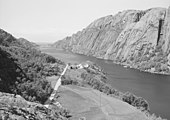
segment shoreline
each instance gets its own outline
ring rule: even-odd
[[[141,72],[143,72],[157,75],[165,75],[169,76],[170,74],[170,73],[160,72],[156,72],[149,70],[142,70],[138,68],[131,66],[128,64],[122,64],[124,63],[121,64],[113,62],[115,63],[113,64],[117,64],[123,66],[124,68],[128,68],[138,70]]]
[[[120,91],[122,90],[118,90],[116,89],[112,86],[111,87],[110,85],[111,89],[115,89],[115,92],[116,91],[120,94],[117,96],[118,95],[108,94],[104,93],[106,92],[101,91],[98,89],[96,89],[92,87],[92,89],[99,91],[108,96],[113,97],[123,102],[127,103],[131,106],[132,106],[137,109],[141,111],[143,113],[149,118],[153,116],[153,117],[157,117],[156,118],[155,120],[160,117],[159,115],[159,117],[154,114],[156,113],[153,113],[149,106],[150,106],[148,101],[143,97],[139,96],[137,96],[131,92],[128,91],[124,92]],[[134,106],[134,105],[127,102],[123,100],[123,96],[127,94],[125,93],[128,93],[134,97],[135,97],[135,99],[141,98],[142,99],[146,102],[148,106],[148,110],[143,110],[139,108],[136,106]],[[161,118],[163,120],[167,120],[165,118]],[[104,83],[104,84],[109,85],[108,83]],[[101,71],[99,72],[103,72],[105,71]],[[84,87],[82,86],[81,86],[79,87]],[[83,67],[82,69],[84,69]]]
[[[138,68],[134,66],[130,66],[130,64],[124,63],[116,62],[112,60],[106,59],[103,58],[90,55],[88,55],[72,52],[74,51],[70,51],[66,49],[61,49],[63,48],[57,49],[59,48],[53,47],[58,50],[63,50],[67,52],[70,52],[74,54],[83,55],[92,57],[102,60],[110,61],[114,64],[122,66],[125,68],[128,68],[138,70],[138,71],[152,74],[159,75],[164,75],[169,76],[170,74],[170,73],[160,72],[156,72],[149,70],[143,70]]]
[[[139,70],[140,72],[150,73],[150,74],[155,74],[155,75],[165,75],[165,74],[160,74],[159,72],[158,74],[155,73],[152,73],[147,71],[142,71],[143,70],[137,69],[137,68],[134,68],[130,66],[127,66],[127,64],[122,64],[122,63],[115,63],[115,62],[113,62],[112,60],[106,60],[107,59],[97,58],[98,57],[90,56],[90,57],[96,58],[96,59],[106,60],[106,61],[109,61],[112,62],[113,64],[115,64],[115,65],[121,65],[122,67],[127,68],[129,69],[130,68],[134,69],[134,70]],[[69,53],[73,53],[73,54],[82,55],[82,56],[88,56],[88,55],[80,54],[80,53],[74,53],[74,52],[65,49],[58,49],[58,48],[53,47],[54,49],[56,49],[56,50],[62,50]],[[152,112],[149,114],[152,115]],[[132,91],[131,93],[133,93]],[[113,87],[113,88],[115,88]],[[125,67],[124,66],[125,66]],[[127,67],[126,67],[127,66]],[[121,91],[121,90],[120,90]],[[152,111],[152,110],[151,111]]]

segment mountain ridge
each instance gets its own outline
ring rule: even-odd
[[[127,10],[120,12],[115,15],[111,15],[97,19],[81,31],[79,31],[71,36],[65,38],[53,44],[55,47],[64,49],[69,50],[75,53],[93,56],[99,58],[108,60],[112,60],[117,63],[124,64],[131,67],[145,71],[161,73],[166,74],[170,74],[170,69],[169,62],[170,60],[168,56],[169,54],[169,48],[170,36],[169,32],[170,26],[170,6],[168,9],[162,8],[153,8],[145,10]]]
[[[67,108],[51,103],[56,102],[60,96],[56,95],[53,102],[48,101],[48,98],[52,92],[52,88],[51,83],[53,82],[48,81],[46,77],[49,76],[60,75],[63,67],[65,66],[65,63],[55,58],[40,51],[34,47],[38,46],[24,39],[19,39],[21,40],[15,38],[10,34],[0,29],[0,90],[0,119],[6,120],[7,119],[15,119],[19,120],[23,119],[24,120],[35,119],[39,120],[40,119],[58,119],[62,120],[73,119],[72,116]],[[118,96],[119,94],[122,95],[122,101],[127,102],[126,105],[132,107],[131,105],[138,108],[145,108],[140,110],[136,110],[136,108],[132,108],[137,112],[140,113],[130,117],[135,118],[133,119],[141,117],[141,119],[144,118],[151,120],[155,120],[159,119],[164,120],[154,115],[149,115],[149,107],[147,101],[144,99],[136,96],[130,93],[122,94],[114,89],[103,83],[106,79],[105,73],[103,73],[100,67],[94,65],[87,69],[83,70],[85,74],[78,75],[74,75],[74,77],[81,77],[80,81],[83,80],[82,84],[86,85],[86,81],[90,86],[97,85],[95,89],[103,92],[103,94],[107,93]],[[77,84],[79,80],[75,79],[71,79],[68,73],[68,80],[65,75],[62,79],[63,85],[68,84]],[[50,109],[46,108],[43,104],[50,104]],[[81,117],[76,119],[84,119],[84,117],[80,116]],[[77,80],[74,82],[68,82],[73,80]],[[140,111],[145,110],[144,114]],[[128,115],[126,119],[130,119]],[[90,79],[94,77],[97,79]],[[77,72],[74,69],[73,72]],[[99,115],[94,115],[97,117]]]

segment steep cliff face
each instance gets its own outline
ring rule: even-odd
[[[164,46],[163,50],[164,48],[164,52],[169,52],[170,47],[169,49],[170,45],[170,7],[169,7],[166,12],[166,16],[164,22],[165,20],[164,25],[163,34],[163,38],[165,42]]]
[[[90,24],[87,28],[74,34],[70,37],[66,37],[65,39],[55,43],[54,46],[58,47],[71,50],[73,52],[81,54],[90,55],[94,56],[99,58],[112,60],[116,62],[123,63],[139,69],[151,71],[151,68],[153,72],[169,72],[167,55],[169,54],[170,31],[169,33],[170,27],[170,9],[160,8],[153,8],[146,10],[142,11],[138,10],[127,10],[119,13],[114,16],[110,15],[96,20]]]

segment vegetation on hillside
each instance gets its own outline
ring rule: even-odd
[[[127,92],[128,93],[123,93],[115,89],[111,86],[107,84],[108,79],[106,75],[100,67],[94,64],[91,64],[90,67],[82,69],[74,70],[68,70],[65,76],[63,77],[62,78],[62,84],[65,85],[71,84],[85,86],[89,86],[102,92],[107,94],[108,95],[116,97],[126,102],[135,107],[142,110],[143,111],[149,111],[149,106],[146,100],[140,97],[138,97],[131,93]]]
[[[0,91],[5,92],[17,94],[19,94],[27,100],[32,101],[36,101],[42,103],[43,103],[47,100],[50,95],[52,91],[52,89],[50,83],[44,78],[47,76],[56,75],[60,74],[64,66],[64,64],[62,61],[58,60],[53,57],[46,54],[42,53],[32,46],[32,44],[27,41],[21,42],[21,40],[18,40],[11,35],[6,32],[2,30],[0,30],[0,81]]]
[[[143,46],[139,49],[137,56],[133,55],[126,61],[131,66],[137,66],[135,67],[143,71],[148,71],[158,73],[164,73],[168,74],[170,73],[169,68],[167,56],[168,56],[167,54],[163,52],[162,47],[163,46],[159,45],[155,48],[149,46],[149,45],[145,46],[147,45]]]
[[[150,114],[150,110],[148,102],[143,98],[137,96],[132,93],[128,92],[123,93],[115,89],[111,86],[107,84],[108,78],[107,79],[107,74],[103,72],[103,71],[100,67],[95,64],[89,64],[91,65],[87,68],[79,69],[73,69],[67,70],[66,74],[62,77],[62,83],[63,85],[67,85],[71,84],[78,85],[82,86],[91,87],[100,91],[104,93],[113,97],[115,97],[139,109],[147,115],[149,120],[167,120],[165,119],[160,118],[162,117],[158,117],[154,114]]]
[[[58,60],[53,57],[46,54],[42,53],[36,49],[36,45],[25,40],[25,38],[23,42],[22,39],[18,40],[8,33],[0,29],[0,92],[6,92],[20,95],[27,100],[32,101],[43,103],[46,101],[52,92],[52,88],[49,82],[45,79],[47,76],[58,75],[62,72],[65,65],[62,61]],[[95,65],[96,64],[91,64],[90,67],[79,70],[68,70],[66,74],[62,78],[62,84],[66,85],[69,84],[74,84],[83,86],[92,87],[111,96],[117,97],[122,100],[144,111],[149,111],[149,106],[146,100],[140,97],[135,96],[131,93],[123,93],[113,88],[107,84],[107,78],[106,73],[104,73],[100,67]],[[4,106],[8,109],[4,108],[10,115],[14,113],[18,114],[18,111],[24,115],[31,114],[30,117],[38,115],[36,113],[32,114],[28,109],[16,106]],[[69,113],[66,109],[60,109],[57,111],[49,111],[42,106],[39,110],[50,116],[52,114],[61,117],[68,117]],[[49,117],[49,119],[53,119],[53,117]],[[154,120],[158,119],[155,116]],[[32,108],[35,110],[38,108]],[[11,104],[13,104],[13,100],[12,102]]]
[[[67,110],[62,108],[62,109],[56,106],[53,106],[53,107],[49,109],[44,106],[41,104],[33,102],[29,102],[24,99],[18,95],[15,97],[14,98],[12,94],[5,93],[1,93],[0,91],[0,120],[69,120],[67,119],[68,115],[68,111]]]

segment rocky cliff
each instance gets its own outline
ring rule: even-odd
[[[125,64],[132,67],[147,71],[162,73],[170,73],[170,68],[167,61],[170,61],[169,49],[170,39],[170,6],[168,9],[162,8],[154,8],[146,10],[128,10],[120,12],[115,15],[111,15],[97,19],[84,29],[69,37],[64,38],[63,40],[59,41],[54,44],[57,48],[62,48],[73,51],[71,52],[82,54],[94,56],[99,58],[112,60],[117,63]]]

